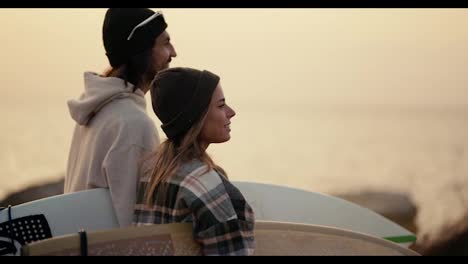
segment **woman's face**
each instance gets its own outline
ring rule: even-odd
[[[224,96],[221,85],[218,84],[213,93],[205,121],[202,128],[199,138],[202,144],[206,147],[212,143],[220,143],[228,141],[230,138],[230,126],[231,122],[230,120],[235,114],[234,110],[226,104]]]

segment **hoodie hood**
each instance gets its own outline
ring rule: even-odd
[[[92,72],[85,72],[84,75],[85,88],[84,92],[79,99],[72,99],[67,102],[71,116],[79,125],[85,125],[106,105],[114,100],[129,97],[137,98],[139,104],[143,104],[143,108],[146,105],[143,92],[139,89],[133,92],[133,85],[127,82],[127,87],[123,79],[112,77],[104,77]]]

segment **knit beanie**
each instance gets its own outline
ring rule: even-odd
[[[131,57],[153,47],[155,39],[168,27],[161,13],[157,13],[147,8],[109,8],[106,13],[102,28],[104,46],[106,51],[106,54],[112,67],[116,68],[123,64],[127,63]]]
[[[161,128],[169,139],[174,139],[185,134],[201,117],[203,113],[207,110],[211,101],[212,95],[219,82],[220,78],[215,74],[205,70],[204,71],[188,68],[176,67],[178,68],[170,68],[159,72],[155,77],[151,90],[152,105],[155,113],[162,123]]]

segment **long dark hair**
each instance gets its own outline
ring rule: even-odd
[[[152,49],[148,49],[130,58],[129,63],[124,64],[117,68],[111,68],[105,71],[103,75],[106,77],[115,77],[120,78],[124,80],[126,87],[130,83],[134,85],[133,92],[134,92],[139,88],[146,91],[146,88],[149,84],[156,73],[155,66],[153,62],[153,58]]]

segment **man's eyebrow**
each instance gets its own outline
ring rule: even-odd
[[[170,36],[166,36],[163,38],[158,40],[158,41],[162,41],[160,42],[162,43],[170,42]]]
[[[219,99],[218,102],[223,102],[224,103],[225,102],[225,98],[221,98],[223,99]]]

